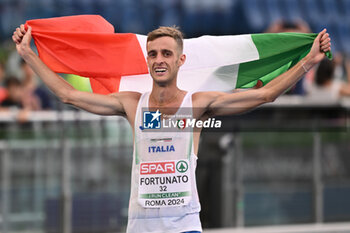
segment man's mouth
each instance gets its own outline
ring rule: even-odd
[[[168,70],[165,68],[156,68],[155,71],[156,74],[163,74]]]

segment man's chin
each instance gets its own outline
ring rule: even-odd
[[[159,86],[167,86],[169,83],[169,81],[165,81],[161,80],[163,81],[155,81],[155,83]]]
[[[161,86],[168,85],[166,84],[170,83],[170,79],[167,77],[153,77],[153,81],[158,85]]]

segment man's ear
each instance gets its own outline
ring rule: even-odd
[[[185,63],[186,59],[186,55],[185,54],[181,54],[183,55],[180,55],[179,60],[179,67],[183,65]]]

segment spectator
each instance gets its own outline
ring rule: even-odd
[[[40,110],[39,102],[36,96],[29,95],[24,89],[23,84],[15,77],[10,77],[5,80],[5,86],[7,90],[7,96],[1,104],[2,107],[15,107],[19,109],[34,110]]]
[[[347,59],[345,62],[345,67],[347,75],[347,82],[345,82],[338,77],[335,77],[336,62],[324,59],[320,63],[316,71],[313,85],[311,85],[309,92],[309,97],[314,99],[326,101],[327,100],[333,101],[337,101],[341,97],[346,96],[350,96],[350,61]]]
[[[4,84],[6,88],[7,92],[7,94],[6,98],[2,101],[1,105],[4,107],[13,107],[22,108],[22,99],[23,89],[22,89],[20,81],[16,78],[14,77],[10,77],[6,79]]]
[[[21,61],[21,68],[23,76],[23,85],[26,92],[29,92],[29,95],[34,95],[38,97],[40,109],[47,110],[54,109],[53,105],[52,96],[49,92],[46,87],[42,86],[41,86],[32,69],[27,65],[23,59]]]

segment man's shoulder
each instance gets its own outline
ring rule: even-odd
[[[209,104],[212,101],[219,96],[223,94],[222,92],[210,91],[203,91],[199,92],[196,92],[192,94],[192,100],[194,105],[202,106],[205,105],[205,106]]]
[[[133,125],[134,118],[136,113],[136,108],[137,110],[138,103],[142,94],[142,93],[130,91],[123,91],[111,94],[110,95],[117,98],[119,103],[122,105],[124,113],[123,116],[125,116],[127,118],[131,125]]]
[[[131,91],[119,91],[121,92],[112,93],[111,96],[114,96],[120,98],[121,100],[130,101],[135,100],[133,101],[138,101],[140,98],[142,94],[142,93]]]

